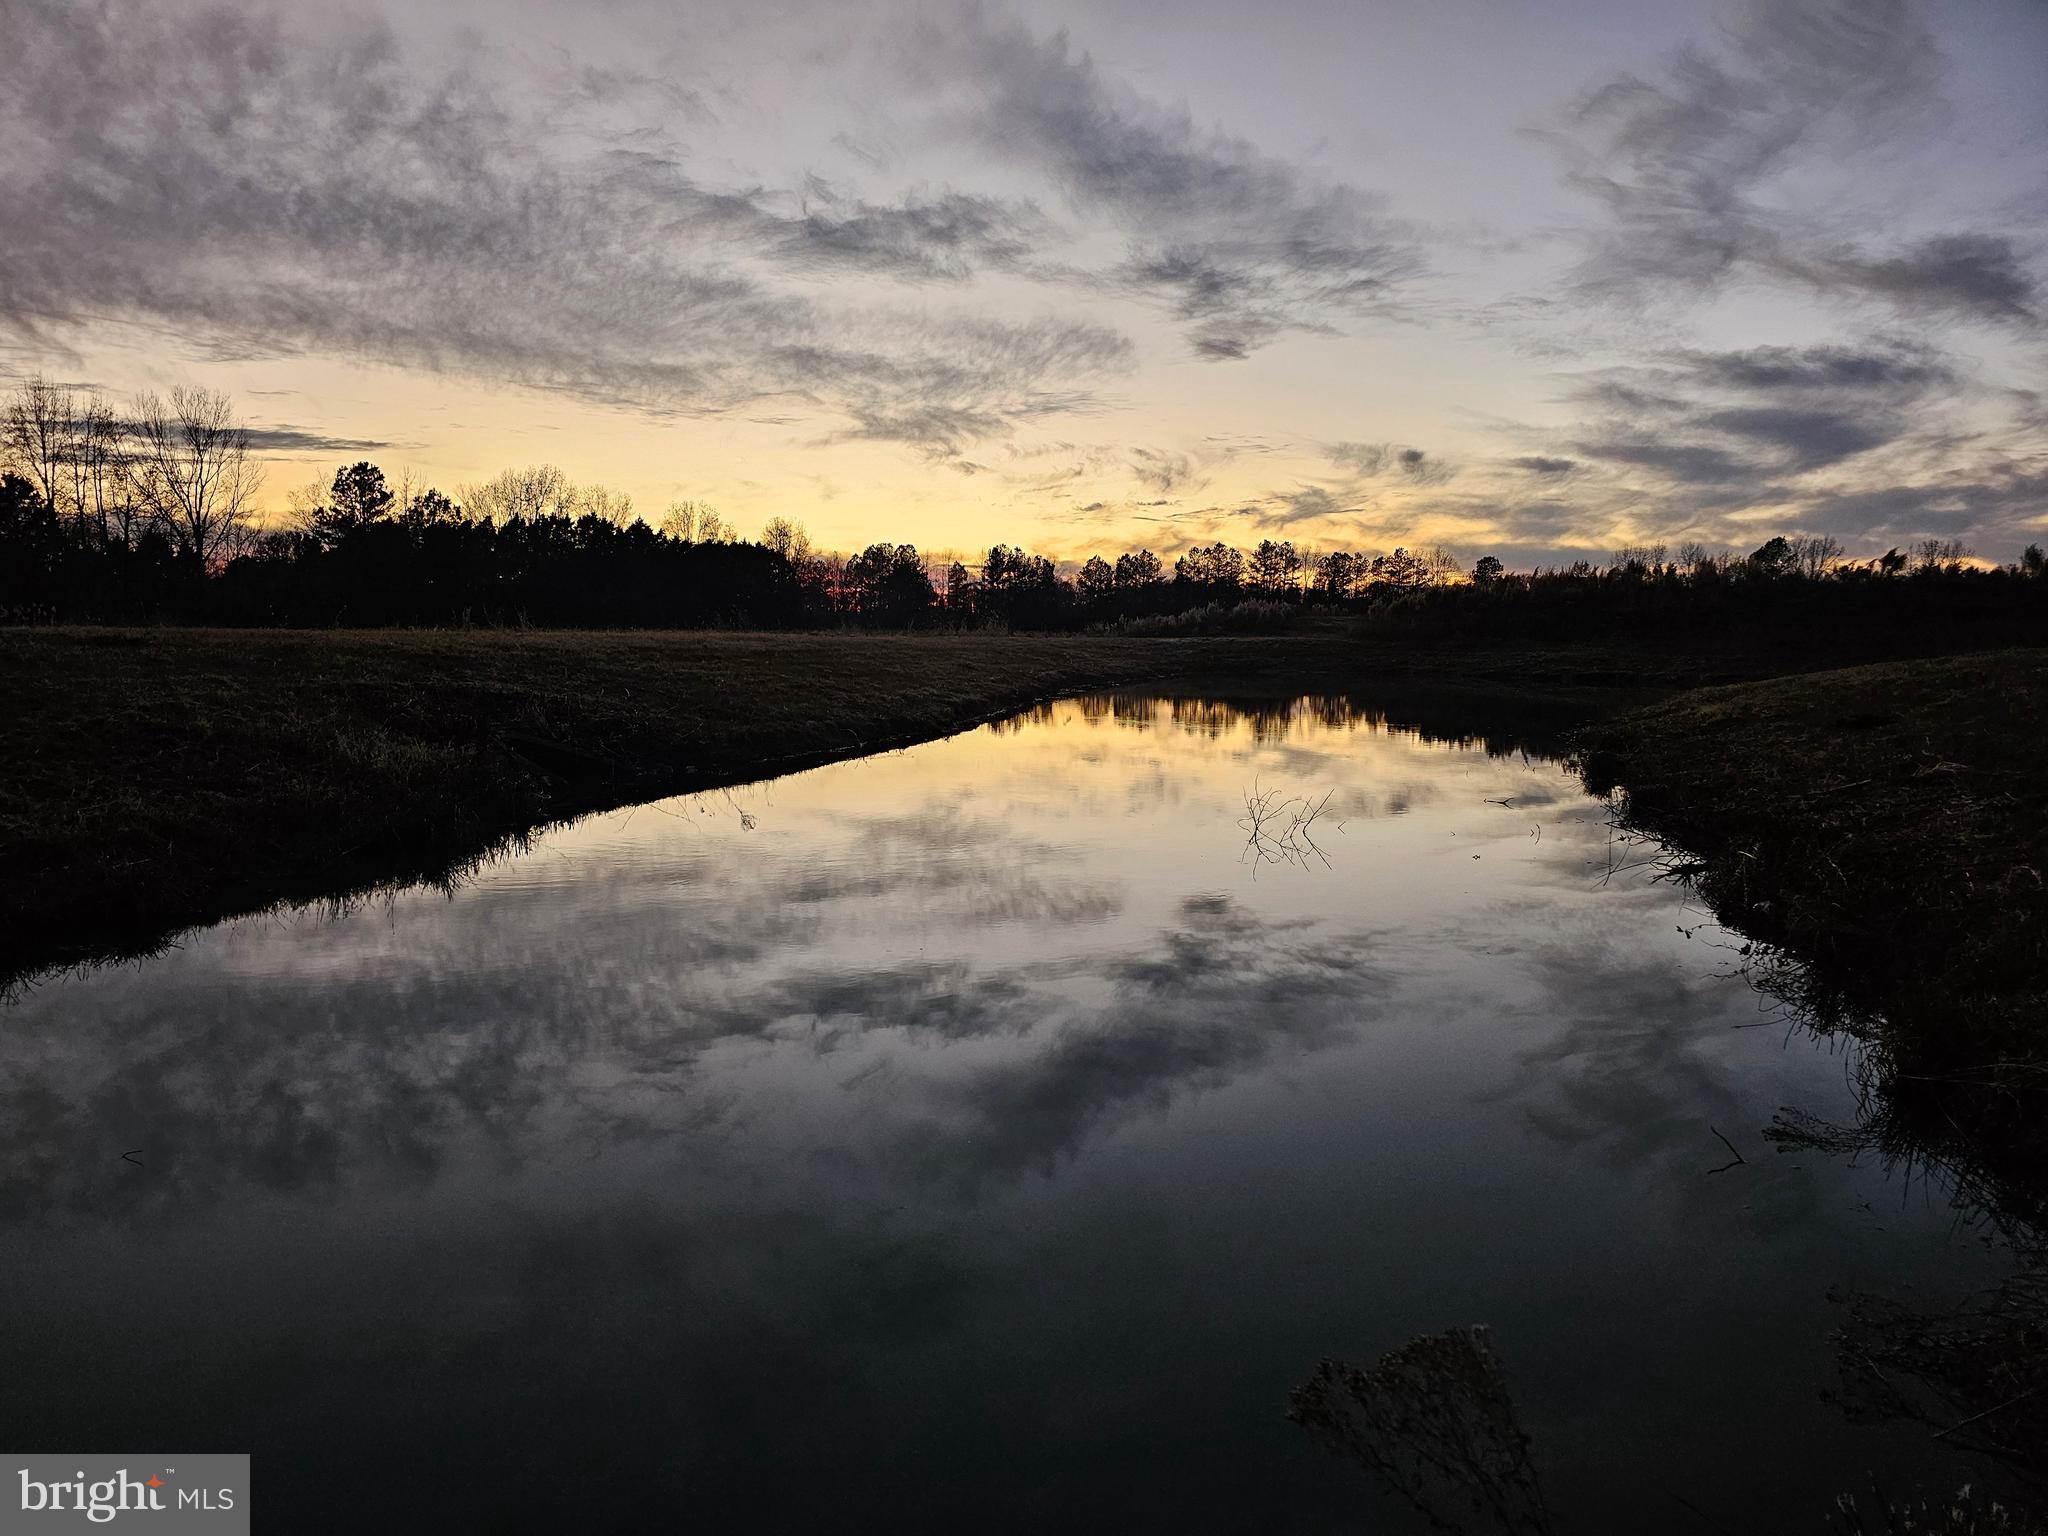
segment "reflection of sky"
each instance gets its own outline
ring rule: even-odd
[[[1261,715],[1127,699],[1067,702],[1010,725],[720,795],[652,804],[555,830],[452,896],[405,892],[339,917],[254,918],[200,935],[160,960],[51,984],[8,1012],[0,1042],[0,1278],[20,1327],[0,1349],[16,1421],[50,1440],[231,1442],[286,1461],[314,1445],[409,1472],[436,1463],[514,1466],[492,1496],[544,1503],[573,1470],[623,1503],[674,1477],[709,1511],[747,1491],[764,1523],[829,1498],[858,1524],[888,1506],[908,1525],[1170,1510],[1189,1529],[1345,1513],[1363,1490],[1279,1422],[1286,1391],[1323,1353],[1361,1358],[1451,1322],[1492,1322],[1559,1493],[1595,1528],[1665,1487],[1729,1515],[1787,1497],[1812,1510],[1902,1450],[1821,1408],[1830,1283],[1952,1285],[1968,1259],[1941,1210],[1905,1206],[1877,1172],[1770,1155],[1756,1133],[1781,1103],[1847,1115],[1843,1060],[1756,1023],[1756,998],[1681,930],[1697,918],[1639,868],[1613,878],[1603,816],[1554,762],[1437,743],[1332,705]],[[1329,868],[1244,860],[1243,797],[1256,785],[1346,808],[1316,828]],[[1722,1175],[1718,1128],[1751,1158]]]

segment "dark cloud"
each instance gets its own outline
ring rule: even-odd
[[[251,446],[261,451],[281,453],[344,453],[373,451],[387,449],[395,445],[385,440],[342,438],[305,430],[287,424],[267,427],[259,426],[247,428]]]
[[[1805,347],[1769,346],[1722,352],[1694,352],[1681,354],[1693,378],[1704,383],[1757,392],[1797,389],[1861,390],[1901,388],[1911,391],[1955,382],[1954,370],[1944,355],[1922,344],[1896,342],[1859,348],[1830,345]]]
[[[1822,469],[1904,440],[1917,428],[1914,407],[1958,387],[1956,371],[1945,356],[1922,343],[1876,338],[1861,346],[1764,347],[1718,352],[1688,351],[1671,354],[1662,366],[1620,371],[1586,381],[1576,398],[1603,414],[1575,444],[1585,457],[1651,471],[1668,482],[1701,486],[1774,486],[1783,478]]]
[[[1879,446],[1896,435],[1897,423],[1887,417],[1863,418],[1837,411],[1751,407],[1712,412],[1701,419],[1705,428],[1781,451],[1781,468],[1797,472],[1832,464]]]
[[[1881,145],[1939,119],[1944,59],[1910,0],[1790,0],[1744,8],[1716,48],[1688,47],[1673,54],[1657,78],[1618,75],[1581,96],[1555,137],[1568,158],[1568,181],[1603,204],[1612,222],[1597,237],[1577,276],[1582,287],[1602,297],[1651,298],[1671,290],[1708,293],[1737,278],[1761,278],[1849,298],[1876,300],[1915,315],[1952,315],[1996,322],[2033,322],[2038,283],[2010,238],[1981,231],[1959,231],[1886,251],[1865,248],[1862,231],[1834,235],[1815,219],[1810,196],[1794,211],[1774,194],[1780,179],[1804,169],[1869,158]]]
[[[1577,461],[1569,458],[1528,455],[1509,460],[1512,466],[1534,474],[1549,477],[1566,475],[1577,467]]]
[[[1129,343],[1104,327],[1051,318],[1014,324],[929,311],[850,310],[775,284],[777,269],[834,270],[947,281],[972,264],[1014,261],[1033,219],[1026,206],[952,193],[876,206],[813,187],[812,206],[754,190],[704,187],[663,142],[582,130],[587,80],[552,93],[499,88],[489,54],[444,70],[406,53],[385,27],[344,21],[302,33],[272,12],[11,0],[0,66],[0,203],[39,212],[0,223],[0,331],[47,344],[83,318],[131,318],[166,327],[214,357],[275,356],[311,349],[514,382],[662,412],[722,412],[778,395],[851,417],[858,436],[898,436],[928,449],[1001,433],[1020,417],[1087,403],[1087,380],[1129,364]]]
[[[1414,238],[1387,216],[1379,199],[1343,182],[1322,182],[1236,137],[1197,126],[1187,111],[1170,112],[1116,87],[1061,33],[1045,38],[979,8],[925,23],[903,65],[921,85],[951,100],[958,117],[985,147],[1048,176],[1077,210],[1110,219],[1130,240],[1126,259],[1106,280],[1161,300],[1184,323],[1198,357],[1237,360],[1289,329],[1322,329],[1339,318],[1392,311],[1422,264]]]
[[[1982,234],[1958,234],[1920,241],[1894,256],[1876,259],[1845,253],[1818,261],[1813,269],[1818,282],[1837,281],[1889,300],[1908,312],[1935,314],[1954,311],[1984,318],[2034,321],[2038,284],[2014,242],[2007,237]]]
[[[945,192],[925,200],[879,205],[842,197],[825,184],[813,180],[811,201],[801,214],[766,231],[778,256],[796,266],[829,270],[852,268],[900,278],[964,281],[983,267],[1004,269],[1017,267],[1045,234],[1045,220],[1029,205],[957,192]]]
[[[1577,445],[1579,451],[1589,457],[1649,470],[1662,479],[1686,483],[1720,485],[1748,481],[1756,475],[1756,462],[1714,445],[1669,443],[1652,438],[1615,437],[1582,439]]]

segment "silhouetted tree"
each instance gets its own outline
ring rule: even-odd
[[[1175,566],[1175,581],[1186,585],[1233,594],[1241,586],[1244,572],[1244,558],[1241,552],[1220,542],[1191,549],[1177,559]]]
[[[1294,590],[1302,565],[1301,558],[1291,541],[1277,541],[1265,539],[1252,551],[1247,568],[1251,586],[1263,595],[1274,596]]]
[[[1472,575],[1475,584],[1483,586],[1491,585],[1501,579],[1504,573],[1504,564],[1498,557],[1488,555],[1480,558],[1475,564]]]
[[[225,394],[181,386],[173,388],[167,401],[152,393],[141,395],[134,402],[135,475],[139,497],[182,554],[203,573],[214,572],[242,548],[250,535],[253,499],[262,482],[262,472],[252,457],[248,434]]]
[[[846,562],[844,577],[846,591],[857,615],[866,622],[898,626],[915,625],[928,615],[937,597],[918,551],[913,545],[876,543]]]
[[[1831,534],[1796,538],[1788,542],[1798,571],[1808,579],[1819,580],[1828,575],[1840,561],[1842,552],[1839,542]]]
[[[28,482],[51,515],[57,514],[60,489],[64,479],[67,450],[74,433],[74,409],[71,392],[38,375],[19,384],[0,419],[0,456],[12,473]]]
[[[1078,594],[1084,603],[1099,604],[1111,596],[1116,584],[1114,568],[1101,556],[1091,556],[1078,573],[1076,580]]]
[[[1774,536],[1750,554],[1747,563],[1754,574],[1768,578],[1780,577],[1791,574],[1796,567],[1797,558],[1789,541],[1784,536]]]
[[[763,546],[782,556],[794,566],[804,561],[811,553],[811,541],[803,524],[779,516],[770,520],[764,527],[761,542]]]
[[[1374,584],[1399,589],[1406,589],[1428,585],[1431,579],[1429,567],[1423,560],[1410,554],[1405,548],[1397,547],[1391,553],[1374,557],[1370,564],[1370,577]]]
[[[1332,601],[1343,601],[1352,595],[1368,564],[1358,555],[1343,551],[1332,551],[1318,558],[1314,570],[1314,583],[1318,592]]]
[[[1158,557],[1147,548],[1118,556],[1114,569],[1114,581],[1118,590],[1127,593],[1154,586],[1164,581],[1164,572]]]

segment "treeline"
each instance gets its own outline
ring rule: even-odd
[[[575,484],[551,465],[511,471],[448,495],[359,461],[293,494],[285,527],[259,528],[252,505],[260,481],[250,437],[223,396],[188,389],[138,398],[120,413],[97,397],[34,381],[18,390],[0,420],[0,622],[194,622],[259,625],[522,625],[596,627],[1120,628],[1137,634],[1285,628],[1313,610],[1350,612],[1412,631],[1567,636],[1610,629],[1708,630],[1731,623],[1820,628],[1846,624],[1971,625],[1988,640],[2033,639],[2048,605],[2042,550],[2031,545],[2012,566],[1988,569],[1959,544],[1934,540],[1855,563],[1831,537],[1770,538],[1746,555],[1692,545],[1624,547],[1608,559],[1515,574],[1490,555],[1468,568],[1446,551],[1311,552],[1268,538],[1247,552],[1217,542],[1164,561],[1148,549],[1092,559],[1067,573],[1049,558],[999,544],[967,560],[930,560],[912,545],[877,543],[852,556],[816,551],[800,525],[778,517],[750,542],[700,502],[676,502],[651,526],[619,491]]]

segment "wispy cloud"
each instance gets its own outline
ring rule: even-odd
[[[855,436],[893,436],[946,451],[1035,415],[1090,403],[1090,381],[1128,366],[1129,343],[1102,325],[1048,316],[1010,321],[923,308],[887,314],[871,292],[851,306],[777,283],[777,269],[828,270],[946,282],[968,263],[1012,260],[1033,217],[1022,205],[951,193],[878,205],[811,187],[810,200],[700,185],[671,153],[575,132],[588,81],[564,94],[502,88],[488,58],[439,71],[413,59],[384,25],[339,23],[313,33],[263,10],[9,0],[0,98],[0,330],[57,344],[81,321],[127,318],[172,327],[213,356],[273,356],[313,350],[515,382],[662,413],[722,412],[780,396],[847,418]]]
[[[1457,469],[1418,447],[1391,443],[1369,443],[1345,441],[1329,445],[1326,451],[1331,462],[1363,480],[1389,476],[1417,485],[1440,485],[1453,478]]]
[[[1911,0],[1787,0],[1743,7],[1715,45],[1677,50],[1657,75],[1618,74],[1581,95],[1552,135],[1568,158],[1570,182],[1602,203],[1608,215],[1576,277],[1582,289],[1602,299],[1648,299],[1674,292],[1705,294],[1738,279],[1769,281],[1839,298],[1878,301],[1908,315],[1942,315],[2029,326],[2037,320],[2038,278],[2010,233],[1966,228],[1883,247],[1864,229],[1838,230],[1794,196],[1779,195],[1787,177],[1818,162],[1865,160],[1879,147],[1940,120],[1945,60]]]
[[[916,87],[945,103],[943,110],[987,151],[1046,176],[1078,212],[1108,220],[1128,242],[1124,257],[1096,280],[1152,297],[1183,322],[1195,355],[1220,362],[1242,358],[1288,330],[1324,329],[1346,318],[1397,311],[1423,266],[1420,242],[1388,213],[1383,199],[1343,181],[1321,179],[1222,130],[1200,126],[1186,109],[1169,110],[1112,81],[1062,32],[1043,37],[1023,22],[973,7],[925,17],[900,65]]]

